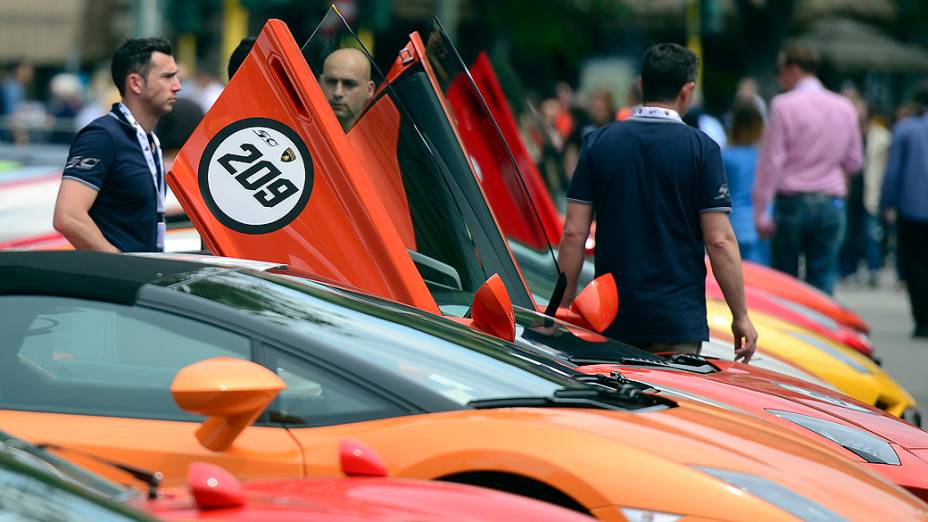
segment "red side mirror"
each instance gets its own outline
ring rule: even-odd
[[[347,438],[340,441],[340,462],[343,473],[347,476],[387,477],[387,471],[385,465],[377,453],[372,449],[359,441],[354,439]]]
[[[602,332],[613,322],[618,312],[619,298],[617,287],[612,274],[608,273],[594,279],[576,296],[570,310],[580,315],[596,332]]]
[[[557,318],[579,326],[601,332],[611,324],[617,315],[619,303],[619,297],[614,278],[611,274],[604,274],[591,281],[575,298],[569,310],[565,308],[558,308],[556,314]]]
[[[223,468],[212,464],[195,462],[189,466],[187,481],[190,492],[197,504],[198,509],[202,510],[240,507],[245,505],[245,498],[243,489],[240,482]]]
[[[471,313],[474,327],[481,331],[508,341],[513,342],[515,338],[515,319],[511,300],[502,280],[498,274],[494,274],[479,288],[475,295]]]

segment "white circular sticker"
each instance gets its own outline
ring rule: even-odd
[[[250,118],[232,123],[211,139],[201,158],[198,175],[201,192],[207,205],[216,218],[226,226],[240,232],[252,234],[262,234],[278,230],[293,221],[304,209],[313,187],[312,160],[304,143],[294,131],[279,121],[263,118]]]

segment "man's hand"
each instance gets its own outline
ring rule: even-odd
[[[734,339],[735,359],[744,363],[748,363],[755,352],[758,335],[751,321],[747,315],[734,319],[731,326]]]
[[[775,232],[776,228],[775,224],[767,215],[763,215],[755,220],[755,226],[759,236],[763,239],[769,239]]]

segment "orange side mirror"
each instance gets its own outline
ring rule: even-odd
[[[476,292],[472,306],[471,314],[474,328],[485,333],[513,342],[515,338],[515,319],[511,300],[502,280],[498,274],[494,274]]]
[[[176,403],[182,409],[208,417],[196,432],[197,439],[207,448],[213,451],[222,451],[228,448],[241,432],[252,423],[270,404],[281,390],[287,386],[278,376],[269,370],[252,362],[228,357],[217,357],[194,363],[180,370],[172,382],[171,391]]]
[[[569,310],[564,308],[558,308],[556,318],[600,332],[606,329],[614,320],[618,312],[619,298],[616,284],[612,275],[607,273],[594,279],[575,298]]]

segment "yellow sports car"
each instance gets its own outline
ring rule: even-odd
[[[880,367],[870,359],[852,349],[829,340],[813,332],[759,312],[751,311],[750,315],[759,335],[757,354],[768,354],[785,361],[826,382],[848,395],[866,403],[874,405],[896,416],[908,418],[908,412],[914,412],[916,403],[913,397]],[[730,328],[732,318],[729,309],[723,301],[707,299],[708,323],[713,336],[729,340],[733,339]]]

